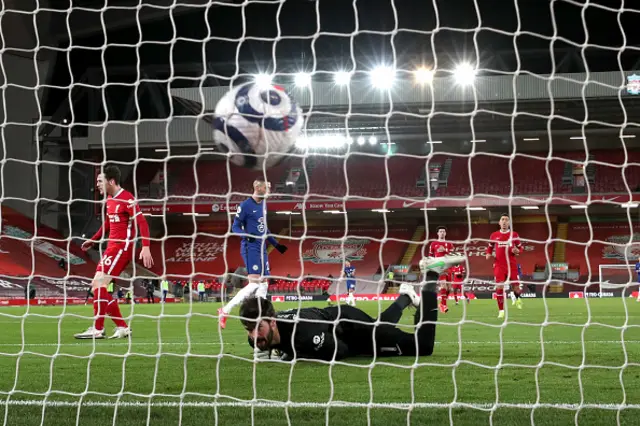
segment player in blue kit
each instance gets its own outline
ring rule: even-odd
[[[638,261],[635,266],[635,270],[637,275],[637,281],[640,285],[640,259],[638,259]],[[639,286],[637,299],[635,300],[638,302],[640,302],[640,286]]]
[[[517,302],[517,298],[515,293],[512,288],[510,293],[510,297],[512,301],[512,305],[515,305]],[[517,265],[518,281],[521,279],[522,275],[522,268],[521,264],[518,263]]]
[[[352,266],[350,261],[346,260],[345,265],[343,272],[343,277],[346,281],[346,286],[348,295],[347,298],[346,303],[351,306],[356,306],[355,299],[355,292],[356,282],[355,275],[356,267]]]
[[[267,242],[282,254],[286,252],[287,247],[279,243],[270,233],[266,223],[266,200],[270,187],[270,183],[259,179],[254,181],[253,186],[254,193],[252,197],[242,202],[238,208],[232,227],[232,232],[237,235],[242,236],[241,247],[241,254],[247,270],[248,284],[242,289],[223,307],[218,310],[220,327],[225,329],[227,317],[233,308],[241,303],[247,298],[255,295],[261,298],[266,298],[268,287],[268,282],[264,277],[270,275],[267,249]]]

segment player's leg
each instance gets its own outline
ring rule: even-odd
[[[77,339],[102,339],[105,337],[104,326],[104,322],[107,310],[108,296],[107,287],[111,279],[110,277],[105,275],[103,271],[98,270],[95,275],[92,282],[92,291],[94,296],[93,301],[94,323],[86,331],[73,335]],[[98,269],[102,268],[100,263]]]
[[[439,308],[442,313],[447,313],[448,311],[447,303],[449,292],[449,287],[448,281],[449,277],[448,274],[442,274],[439,278],[440,286],[440,290],[439,295],[440,301]]]
[[[494,271],[494,276],[496,288],[496,300],[498,307],[499,311],[498,318],[504,318],[504,301],[505,291],[504,284],[507,279],[508,273],[502,268],[496,268]]]
[[[521,284],[519,281],[519,277],[515,268],[511,268],[510,275],[510,285],[512,289],[512,293],[514,294],[515,298],[515,305],[518,309],[522,309],[523,303],[521,297]]]
[[[452,292],[454,297],[455,303],[457,306],[459,303],[459,284],[453,284],[452,287]]]
[[[260,275],[258,284],[258,288],[256,291],[256,297],[266,299],[268,292],[268,278],[270,275],[270,267],[268,259],[268,255],[265,248],[260,259],[261,264]]]
[[[125,338],[131,336],[131,331],[125,320],[124,320],[120,310],[120,305],[116,299],[113,299],[111,295],[108,295],[108,301],[106,311],[107,315],[112,319],[116,327],[113,335],[109,337],[110,339],[119,338]],[[119,277],[133,259],[133,249],[125,250],[120,248],[115,255],[112,263],[105,272],[112,281],[115,277]],[[132,305],[134,302],[132,293],[126,293],[131,295],[129,301]]]
[[[399,297],[380,315],[379,320],[382,322],[392,324],[397,324],[401,318],[404,310],[409,306],[414,305],[417,309],[420,305],[420,298],[415,291],[412,285],[404,283],[400,285],[399,293]]]
[[[236,294],[228,303],[218,310],[219,324],[222,329],[226,328],[226,322],[229,314],[234,308],[242,303],[245,299],[254,295],[260,287],[262,268],[262,262],[259,256],[255,256],[255,254],[246,247],[242,250],[242,255],[248,274],[248,284],[236,293]]]
[[[422,289],[419,299],[420,306],[413,317],[416,328],[415,334],[405,332],[391,325],[381,325],[376,328],[376,356],[427,356],[432,354],[435,342],[435,334],[439,303],[436,289],[439,281],[437,273],[429,272],[426,275],[426,282]],[[411,298],[399,298],[400,303],[410,303]]]

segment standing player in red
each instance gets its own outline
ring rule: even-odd
[[[458,305],[460,295],[464,294],[463,288],[463,284],[465,277],[465,267],[462,263],[451,267],[450,271],[452,279],[452,289],[456,305]],[[466,297],[467,303],[469,303],[469,299],[470,298]]]
[[[504,318],[504,284],[508,282],[512,286],[516,299],[516,305],[518,309],[522,309],[522,302],[520,298],[520,285],[518,281],[518,272],[516,256],[520,254],[522,246],[517,233],[512,231],[510,227],[510,218],[508,214],[502,214],[499,221],[500,230],[492,233],[490,239],[486,252],[486,260],[495,255],[494,270],[494,274],[496,286],[496,293],[499,312],[498,318]]]
[[[453,253],[454,248],[453,244],[445,240],[447,231],[446,227],[440,225],[437,229],[437,233],[438,239],[430,244],[428,256],[437,258],[446,256]],[[445,270],[440,276],[439,280],[440,282],[440,299],[439,308],[442,313],[448,313],[447,300],[450,291],[449,287],[451,279],[449,270]]]
[[[92,238],[83,243],[82,250],[87,251],[104,236],[108,236],[108,243],[96,271],[92,284],[94,299],[93,305],[95,320],[94,325],[89,327],[86,331],[73,336],[78,339],[101,339],[105,338],[104,325],[105,315],[111,317],[116,326],[115,332],[110,338],[125,338],[131,335],[131,331],[127,324],[122,318],[118,303],[107,291],[107,287],[112,278],[117,278],[134,258],[136,227],[139,232],[143,246],[140,254],[140,258],[147,269],[153,266],[153,259],[150,252],[149,227],[132,194],[120,187],[121,173],[117,166],[106,166],[103,173],[97,177],[97,186],[101,195],[107,194],[106,207],[106,219],[102,226]]]

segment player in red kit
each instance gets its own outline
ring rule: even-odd
[[[494,274],[496,286],[496,293],[499,310],[499,318],[504,318],[504,283],[509,282],[517,299],[516,305],[520,310],[522,307],[522,302],[520,298],[520,288],[516,256],[520,255],[521,247],[521,243],[519,239],[519,235],[515,232],[511,231],[510,224],[510,217],[506,214],[502,214],[499,222],[500,230],[491,234],[489,244],[486,251],[486,260],[495,255],[494,270]]]
[[[458,264],[460,265],[453,266],[450,270],[452,285],[452,291],[454,295],[454,299],[457,306],[458,304],[460,295],[464,294],[463,288],[463,284],[465,277],[465,268],[464,264]],[[469,298],[467,298],[467,303],[469,302]]]
[[[443,257],[453,253],[454,247],[452,243],[445,241],[447,230],[445,226],[439,226],[437,229],[437,233],[438,239],[430,244],[429,251],[429,257]],[[449,269],[444,272],[439,279],[440,283],[440,299],[439,308],[442,313],[448,313],[447,300],[450,291],[450,287],[451,278]]]
[[[78,339],[101,339],[105,337],[104,326],[105,315],[111,317],[117,327],[111,338],[126,338],[132,333],[127,324],[123,319],[118,304],[107,291],[107,286],[112,279],[119,276],[134,258],[136,230],[141,237],[143,246],[140,254],[140,258],[147,269],[153,266],[153,259],[150,252],[149,228],[145,218],[139,209],[132,194],[120,187],[121,172],[116,166],[107,166],[97,179],[97,186],[101,195],[107,194],[106,207],[106,219],[102,226],[92,238],[83,243],[82,250],[87,251],[104,236],[108,236],[108,243],[99,263],[92,284],[94,299],[93,305],[95,318],[94,325],[89,327],[86,331],[73,336]]]

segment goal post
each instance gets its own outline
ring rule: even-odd
[[[632,291],[638,291],[638,272],[636,272],[636,264],[601,264],[599,267],[599,276],[600,298],[603,292],[608,291],[620,292],[624,296],[630,296]]]

